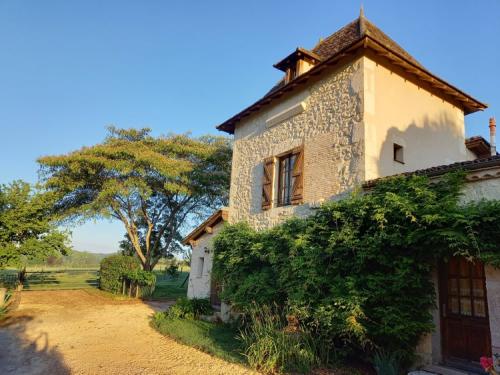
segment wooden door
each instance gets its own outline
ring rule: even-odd
[[[220,293],[221,289],[220,284],[216,283],[212,278],[211,282],[210,295],[210,301],[211,305],[215,307],[219,307],[221,304]]]
[[[480,356],[491,356],[491,344],[484,267],[482,263],[477,261],[471,263],[462,257],[454,257],[447,263],[443,263],[441,269],[441,286],[440,290],[442,333],[444,359],[448,361],[479,362]]]

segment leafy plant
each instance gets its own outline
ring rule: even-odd
[[[206,315],[211,314],[213,310],[210,303],[208,299],[199,299],[197,298],[189,299],[185,297],[180,297],[182,298],[177,299],[176,303],[169,308],[164,315],[170,318],[193,319],[197,318],[201,315]]]
[[[0,301],[0,319],[2,319],[6,314],[8,312],[11,301],[12,293],[11,291],[7,291],[7,292],[4,296],[2,301]]]
[[[53,206],[57,200],[57,196],[50,192],[44,191],[25,182],[18,180],[6,185],[0,184],[0,268],[13,265],[18,266],[28,260],[45,260],[48,256],[66,254],[70,252],[67,242],[67,233],[59,230],[57,226],[57,216]]]
[[[146,271],[139,269],[135,269],[131,270],[123,272],[123,277],[132,282],[138,285],[143,286],[151,286],[155,285],[156,281],[156,275],[152,272]]]
[[[121,293],[124,275],[131,271],[137,270],[140,266],[139,261],[133,256],[113,255],[102,259],[100,267],[100,289],[116,294]]]
[[[247,317],[248,320],[245,328],[241,330],[240,337],[244,347],[244,353],[250,366],[264,373],[280,373],[284,372],[305,373],[309,373],[319,362],[314,341],[311,334],[300,327],[289,327],[286,321],[278,311],[267,306],[257,306],[249,310]]]

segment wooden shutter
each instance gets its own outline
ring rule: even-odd
[[[292,170],[292,174],[293,182],[291,196],[291,203],[295,205],[303,203],[303,166],[304,164],[303,147],[300,147],[293,150],[291,154],[295,156]]]
[[[264,170],[263,172],[262,195],[262,209],[265,210],[270,209],[272,204],[272,191],[274,172],[274,157],[265,158],[263,166]]]

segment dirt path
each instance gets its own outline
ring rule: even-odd
[[[149,326],[149,317],[157,310],[165,309],[168,305],[159,303],[154,304],[116,301],[82,290],[75,291],[55,291],[23,292],[20,306],[13,316],[0,326],[0,375],[27,375],[104,374],[108,375],[157,374],[247,374],[252,373],[243,367],[225,362],[194,349],[180,344],[159,334]]]

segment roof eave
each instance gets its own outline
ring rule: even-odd
[[[446,165],[443,165],[399,174],[382,177],[366,181],[362,185],[362,189],[368,190],[374,187],[379,183],[390,178],[397,177],[407,177],[415,175],[424,176],[431,178],[438,177],[450,172],[460,171],[471,172],[500,167],[500,155],[496,155],[485,158],[462,162],[458,162]]]
[[[195,241],[200,237],[206,232],[206,228],[217,225],[221,221],[227,221],[228,215],[228,210],[223,208],[218,210],[186,236],[181,242],[184,245],[190,245],[191,241]]]

